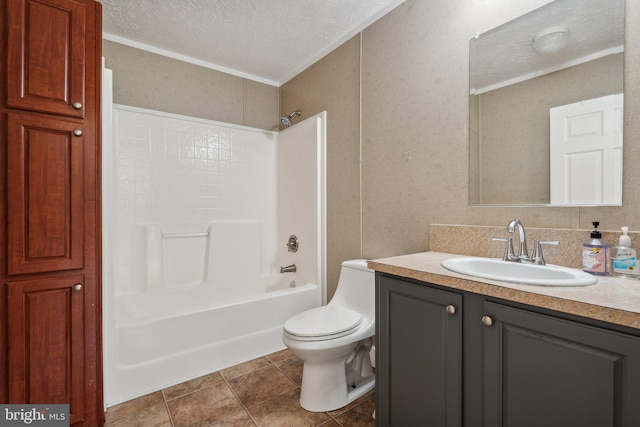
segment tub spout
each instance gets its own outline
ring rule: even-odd
[[[294,273],[298,270],[297,269],[295,264],[293,264],[283,267],[281,265],[280,269],[280,273],[286,273],[290,272]]]

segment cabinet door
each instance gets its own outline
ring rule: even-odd
[[[483,329],[484,338],[485,426],[548,427],[578,426],[583,427],[637,427],[640,422],[640,338],[485,301],[484,311],[492,320],[492,325]]]
[[[7,106],[75,117],[84,117],[85,91],[84,87],[85,71],[85,5],[71,0],[13,0],[7,2]]]
[[[380,276],[377,280],[376,292],[377,304],[376,369],[377,373],[376,394],[377,403],[376,422],[378,426],[410,427],[426,426],[452,427],[461,425],[461,296],[455,293],[430,288],[401,280]]]
[[[70,404],[70,424],[80,421],[84,418],[84,363],[83,340],[84,336],[83,295],[83,275],[14,282],[7,283],[7,305],[8,359],[10,369],[8,371],[8,399],[10,403]]]
[[[82,132],[82,125],[72,119],[63,120],[23,113],[9,113],[7,122],[8,130],[8,172],[7,176],[8,206],[8,271],[10,275],[75,269],[83,267],[83,153],[82,136],[75,136],[74,132]]]

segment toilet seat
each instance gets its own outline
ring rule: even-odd
[[[284,324],[284,331],[286,335],[295,340],[304,341],[316,341],[333,339],[349,335],[359,328],[362,320],[362,314],[340,306],[327,305],[306,311],[290,318]]]

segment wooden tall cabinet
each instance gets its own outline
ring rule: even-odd
[[[0,241],[0,403],[70,404],[70,425],[85,426],[103,425],[101,348],[100,215],[100,137],[101,5],[91,0],[0,0],[1,49],[0,86],[1,109],[0,114]]]

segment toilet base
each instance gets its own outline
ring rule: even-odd
[[[337,381],[324,381],[319,379],[319,377],[325,378],[326,370],[319,370],[309,369],[305,366],[303,377],[303,383],[300,398],[300,405],[306,410],[312,412],[323,412],[335,410],[344,407],[373,389],[375,385],[375,374],[369,377],[364,379],[357,384],[355,388],[347,387],[345,382],[337,383]],[[313,383],[313,387],[305,386],[304,376],[315,379],[307,381]]]
[[[335,360],[323,361],[304,361],[302,385],[300,399],[301,406],[306,410],[313,412],[326,412],[344,407],[373,389],[375,385],[375,377],[368,354],[371,347],[371,338],[360,342],[348,357]]]

